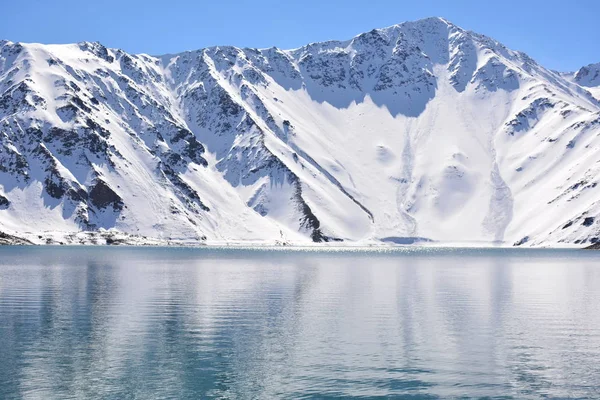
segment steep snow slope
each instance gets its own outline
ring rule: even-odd
[[[366,32],[350,40],[315,43],[293,50],[217,47],[161,57],[131,55],[90,42],[73,45],[0,44],[0,230],[14,233],[110,229],[158,238],[303,242],[340,240],[361,243],[374,240],[403,243],[422,238],[446,242],[495,242],[524,245],[579,244],[599,241],[600,234],[596,219],[599,212],[597,182],[599,164],[600,104],[578,81],[547,70],[522,53],[512,51],[491,39],[462,29],[438,17]]]
[[[2,214],[2,228],[12,232],[57,230],[62,231],[90,230],[113,227],[126,232],[159,237],[182,238],[201,238],[210,233],[213,239],[279,237],[282,229],[248,209],[220,173],[208,164],[204,148],[178,115],[169,110],[174,102],[169,91],[162,84],[161,65],[143,56],[133,57],[119,51],[111,52],[96,44],[61,46],[24,45],[5,43],[2,49],[4,56],[2,110],[2,195],[8,202]],[[300,235],[289,231],[292,238]]]

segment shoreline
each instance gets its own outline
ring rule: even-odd
[[[422,250],[499,249],[508,250],[512,249],[533,250],[549,249],[558,250],[600,250],[600,242],[583,248],[580,244],[570,244],[539,246],[518,246],[507,243],[479,242],[438,242],[430,240],[415,240],[409,243],[397,243],[381,240],[371,240],[360,242],[328,242],[322,243],[308,242],[290,242],[278,240],[222,240],[166,239],[136,235],[115,231],[100,231],[94,232],[84,231],[72,233],[58,232],[46,232],[39,234],[28,233],[22,236],[0,232],[0,246],[43,246],[88,247],[131,247],[213,249],[259,250],[318,251],[373,251]]]

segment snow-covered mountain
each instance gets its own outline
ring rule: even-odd
[[[572,80],[589,90],[597,99],[600,99],[600,62],[595,64],[591,64],[583,67],[574,74],[573,73]]]
[[[216,47],[160,57],[130,54],[95,43],[48,45],[0,42],[0,231],[43,243],[49,235],[80,238],[107,229],[154,239],[199,240],[209,243],[236,241],[305,243],[333,241],[409,243],[418,239],[446,242],[494,242],[523,245],[589,244],[600,240],[600,190],[597,186],[600,167],[600,104],[588,90],[594,71],[569,77],[546,69],[521,52],[513,51],[492,39],[460,28],[439,17],[369,31],[347,41],[315,43],[293,50]]]

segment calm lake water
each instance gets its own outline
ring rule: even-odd
[[[427,399],[442,398],[600,398],[600,252],[550,250],[418,250],[383,253],[225,250],[215,249],[0,247],[0,399],[26,398],[47,399],[201,399],[339,398],[344,397]]]

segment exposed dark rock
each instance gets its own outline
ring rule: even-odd
[[[44,142],[50,143],[55,142],[60,142],[62,145],[59,150],[59,153],[66,155],[71,155],[74,147],[78,145],[80,141],[77,131],[71,130],[67,130],[57,127],[53,127],[48,130],[47,134],[43,138]]]
[[[179,143],[183,141],[184,143],[181,154],[196,163],[203,166],[207,166],[208,164],[206,160],[202,156],[205,152],[205,148],[196,138],[192,132],[186,129],[180,128],[175,135],[171,138],[171,143]]]
[[[299,210],[302,216],[299,221],[300,227],[310,232],[311,239],[315,242],[327,242],[333,240],[322,233],[320,225],[320,222],[306,203],[302,197],[302,188],[299,179],[294,176],[291,180],[295,187],[294,197],[297,201]]]
[[[88,200],[88,194],[85,190],[81,188],[77,189],[70,187],[67,191],[66,196],[71,199],[75,201],[82,202],[84,202]]]
[[[180,128],[177,132],[171,139],[171,143],[177,143],[182,140],[186,140],[192,137],[193,137],[193,133],[186,129]]]
[[[0,245],[32,245],[33,243],[28,240],[16,236],[10,235],[0,231]]]
[[[76,96],[73,96],[71,99],[72,102],[80,109],[87,113],[89,113],[92,111],[91,108],[88,107],[82,99]]]
[[[547,98],[539,98],[532,102],[529,106],[518,113],[513,120],[509,121],[506,125],[512,127],[510,133],[512,136],[516,132],[522,131],[533,127],[542,114],[547,110],[555,107],[555,104]]]
[[[6,90],[0,97],[0,109],[10,114],[22,111],[31,111],[38,107],[45,110],[47,107],[46,101],[34,90],[28,85],[32,82],[29,78],[24,80]]]
[[[573,221],[570,221],[561,228],[564,229],[568,228],[573,225]]]
[[[0,210],[8,208],[9,204],[10,206],[10,201],[5,197],[1,195],[0,196]]]
[[[120,239],[112,237],[113,236],[109,236],[105,238],[107,246],[108,245],[117,245],[126,244],[126,242],[124,239]]]
[[[114,62],[114,57],[110,54],[107,48],[101,44],[97,42],[89,43],[91,42],[83,42],[78,44],[82,50],[87,51],[100,58],[110,63]]]
[[[242,112],[242,107],[231,99],[230,95],[224,90],[221,90],[218,104],[220,108],[221,113],[230,115],[235,116]]]
[[[175,187],[177,187],[183,196],[180,197],[189,205],[193,203],[197,204],[201,210],[208,212],[211,209],[205,205],[200,198],[197,192],[186,183],[169,165],[163,164],[162,166],[162,170],[164,174]]]
[[[106,139],[110,136],[110,131],[109,131],[90,118],[86,118],[86,123],[87,127],[86,132],[89,128],[89,131],[86,133],[92,133],[90,131],[94,132],[98,134],[102,137]]]
[[[528,242],[530,238],[528,237],[530,236],[526,236],[513,244],[515,245],[513,246],[520,246]]]
[[[89,198],[92,204],[98,208],[103,209],[111,205],[115,211],[121,211],[124,205],[121,197],[116,193],[102,180],[98,179],[95,185],[92,189],[89,194]]]
[[[71,81],[70,80],[69,85],[75,92],[80,92],[81,90],[79,86],[73,81]]]
[[[170,151],[167,153],[166,160],[169,165],[177,165],[181,163],[182,163],[183,159],[180,154]]]
[[[13,174],[22,178],[26,181],[29,179],[28,175],[29,165],[25,156],[15,151],[14,147],[10,146],[6,146],[2,147],[2,144],[0,140],[0,156],[2,156],[0,163],[0,172],[3,172]]]
[[[209,163],[201,156],[205,150],[203,145],[194,137],[193,137],[188,140],[187,146],[184,149],[182,153],[193,161],[198,164],[206,167]]]
[[[582,225],[585,226],[591,226],[594,222],[594,217],[586,217],[583,222]]]
[[[67,188],[67,185],[63,178],[59,175],[57,171],[53,170],[49,174],[44,181],[44,186],[47,193],[52,197],[56,199],[62,198],[66,192]]]
[[[311,164],[330,180],[329,181],[337,186],[339,190],[343,193],[358,206],[368,215],[370,220],[374,223],[374,217],[371,211],[368,209],[348,192],[340,182],[328,171],[322,167],[322,166],[306,153],[296,146],[291,147],[296,150],[297,153],[301,155],[303,159],[307,161]],[[294,161],[298,160],[296,152],[295,154]]]

